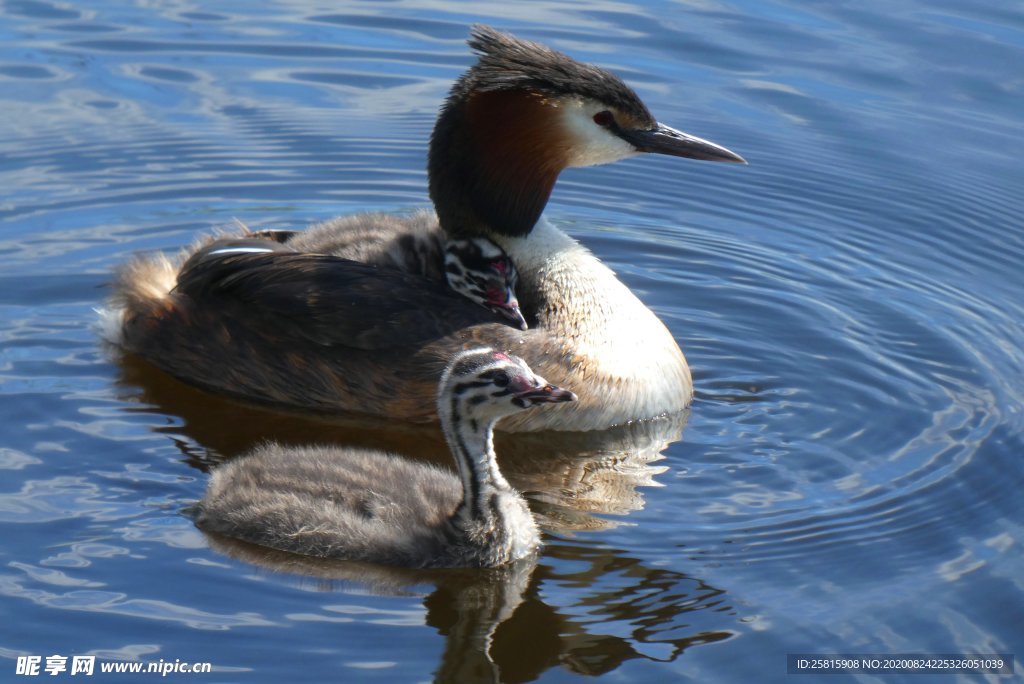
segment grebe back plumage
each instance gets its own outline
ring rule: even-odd
[[[518,273],[513,263],[499,246],[486,237],[448,238],[438,229],[435,219],[431,227],[427,212],[419,212],[407,218],[382,214],[361,214],[346,218],[346,226],[335,220],[327,230],[292,231],[288,230],[267,230],[252,232],[243,225],[243,235],[213,239],[192,253],[189,260],[206,260],[241,254],[274,253],[307,253],[329,255],[378,267],[396,269],[437,281],[444,281],[455,292],[524,330],[528,327],[519,307],[516,292]]]

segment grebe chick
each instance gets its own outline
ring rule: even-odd
[[[516,287],[518,283],[518,273],[515,266],[505,252],[491,240],[481,237],[446,240],[444,261],[446,281],[452,290],[505,318],[522,330],[528,329],[528,324],[521,311],[516,294]]]
[[[360,412],[411,422],[436,421],[431,399],[446,361],[460,350],[482,346],[513,352],[553,383],[580,389],[581,401],[506,417],[498,426],[503,430],[596,430],[684,411],[694,395],[690,370],[679,345],[663,323],[594,255],[541,216],[559,175],[565,168],[607,163],[645,153],[740,163],[744,160],[723,147],[660,124],[633,90],[614,74],[534,43],[478,25],[468,41],[479,58],[454,84],[433,128],[428,155],[428,188],[437,216],[391,232],[387,240],[405,240],[411,233],[442,231],[451,239],[487,238],[503,250],[518,269],[517,298],[530,329],[522,330],[481,316],[482,308],[423,277],[416,264],[404,268],[368,270],[373,261],[354,256],[355,266],[341,266],[315,243],[352,242],[353,220],[330,221],[284,241],[299,253],[238,254],[217,261],[138,259],[121,270],[109,308],[107,338],[180,379],[219,393],[318,412]]]
[[[530,555],[539,545],[539,533],[526,501],[500,474],[492,444],[494,423],[500,418],[542,403],[575,401],[573,392],[550,385],[518,358],[488,349],[476,349],[457,354],[442,375],[436,405],[445,437],[457,464],[459,475],[394,455],[368,450],[319,447],[285,448],[269,443],[214,470],[204,499],[197,506],[196,524],[202,529],[286,552],[411,567],[496,567]]]

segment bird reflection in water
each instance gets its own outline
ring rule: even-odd
[[[611,672],[627,661],[639,658],[672,662],[690,647],[731,638],[732,631],[702,629],[696,616],[711,609],[723,611],[723,592],[684,574],[661,568],[651,568],[619,551],[561,544],[553,548],[553,562],[528,558],[499,568],[471,569],[417,570],[301,556],[269,549],[219,535],[205,535],[214,550],[272,573],[285,573],[304,586],[313,583],[322,592],[368,591],[377,595],[422,597],[426,623],[446,638],[434,679],[439,682],[529,682],[550,668],[561,667],[586,676]],[[556,605],[540,596],[562,597],[562,585],[588,586],[600,579],[605,586],[600,594],[588,593],[569,604]],[[631,624],[630,635],[602,633],[602,623]],[[571,561],[573,569],[567,573],[559,570],[560,560]]]

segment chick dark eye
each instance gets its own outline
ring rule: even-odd
[[[605,127],[611,126],[615,119],[610,111],[605,110],[595,114],[593,117],[594,122],[600,126]]]
[[[510,382],[510,378],[508,374],[503,371],[499,371],[494,374],[492,380],[495,385],[499,387],[506,387]]]

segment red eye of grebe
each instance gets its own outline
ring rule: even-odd
[[[507,263],[503,260],[496,260],[491,263],[491,267],[500,274],[504,274],[507,269]]]
[[[605,127],[610,126],[614,121],[614,117],[610,111],[605,110],[595,114],[593,117],[594,122],[600,126]]]

